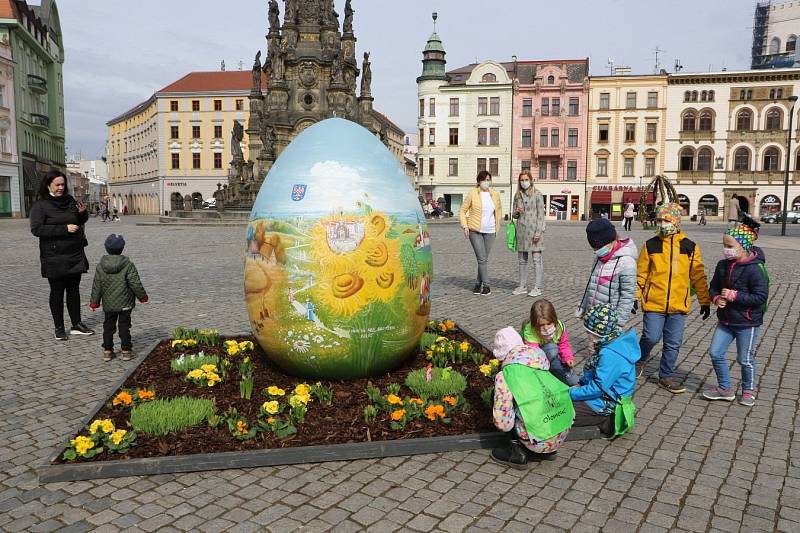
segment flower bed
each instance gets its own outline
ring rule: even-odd
[[[349,381],[313,381],[289,376],[270,364],[252,338],[221,338],[211,330],[176,330],[173,340],[160,342],[112,395],[79,435],[72,436],[54,464],[92,463],[105,461],[394,440],[494,432],[489,405],[494,366],[489,351],[450,321],[430,322],[419,349],[401,368],[379,377]]]

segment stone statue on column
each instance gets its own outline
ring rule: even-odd
[[[261,72],[262,66],[260,60],[261,54],[260,49],[256,54],[254,63],[252,69],[252,90],[260,92],[261,88]]]
[[[298,0],[284,0],[285,6],[284,24],[296,24],[297,20],[298,8]]]
[[[370,52],[364,52],[362,67],[361,90],[361,97],[367,97],[371,96],[371,83],[372,79],[371,64],[369,60]]]
[[[280,32],[279,7],[277,1],[278,0],[269,0],[268,14],[269,24],[269,32]]]
[[[334,4],[333,0],[321,0],[320,15],[320,24],[324,26],[331,25],[333,22]]]
[[[343,84],[344,82],[343,76],[341,54],[341,50],[337,50],[334,54],[333,57],[331,69],[331,82],[335,84]]]
[[[272,126],[266,124],[262,114],[262,123],[259,137],[262,145],[259,158],[268,159],[272,159],[275,157],[274,142],[274,135]]]
[[[243,154],[241,145],[244,135],[244,129],[242,125],[239,121],[234,121],[231,137],[231,154],[234,161],[243,161]]]
[[[270,82],[283,82],[285,79],[285,66],[284,59],[285,45],[282,45],[277,39],[270,43],[269,57],[270,59],[271,69]]]
[[[345,7],[344,11],[345,15],[344,21],[342,29],[343,33],[353,33],[353,17],[354,11],[351,5],[351,0],[346,0]]]

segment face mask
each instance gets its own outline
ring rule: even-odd
[[[738,259],[739,255],[739,253],[737,249],[733,248],[724,248],[723,250],[723,254],[725,258],[725,259],[730,260]]]
[[[596,255],[600,258],[604,257],[612,251],[613,247],[610,243],[605,246],[595,251]]]
[[[553,337],[556,332],[556,328],[557,329],[555,325],[552,324],[548,326],[544,326],[540,327],[540,331],[541,335],[547,338]]]
[[[527,190],[530,186],[530,182],[528,181],[522,181],[521,180],[520,185],[523,190]]]
[[[662,235],[671,235],[677,233],[677,229],[676,225],[670,222],[661,222],[658,227],[658,232]]]
[[[488,180],[483,180],[485,181],[480,182],[479,186],[481,190],[485,191],[489,191],[488,190],[491,184]]]

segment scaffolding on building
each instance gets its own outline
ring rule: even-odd
[[[756,5],[754,17],[753,36],[753,41],[751,59],[751,68],[755,69],[764,67],[769,58],[764,54],[767,52],[765,39],[767,34],[769,19],[769,12],[771,5],[771,0],[759,1]]]

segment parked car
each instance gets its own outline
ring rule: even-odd
[[[777,223],[781,223],[783,219],[783,211],[778,211],[780,212],[771,213],[761,216],[760,220],[765,223],[770,224]],[[795,224],[800,223],[800,211],[788,211],[787,214],[787,223]]]

